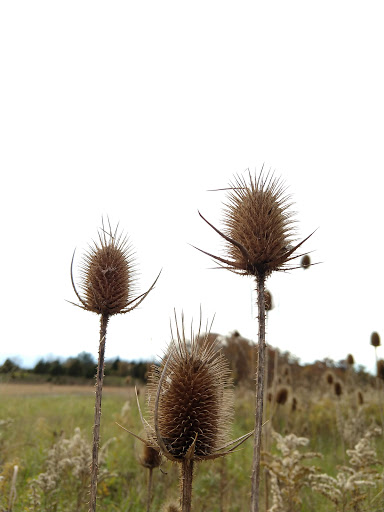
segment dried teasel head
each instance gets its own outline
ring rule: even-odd
[[[360,390],[358,390],[357,393],[357,402],[359,406],[363,405],[364,403],[364,396],[362,391]]]
[[[325,373],[325,380],[327,384],[332,385],[334,382],[335,378],[333,373],[329,371]]]
[[[289,391],[287,387],[282,387],[278,389],[276,393],[276,400],[275,398],[276,403],[280,405],[284,405],[287,401],[289,396]]]
[[[142,444],[142,454],[138,457],[140,464],[144,467],[149,469],[153,469],[160,466],[162,459],[161,455],[159,451],[147,444]]]
[[[377,361],[377,377],[383,380],[384,380],[384,360],[382,359],[381,359]]]
[[[161,510],[163,512],[181,512],[181,510],[179,506],[174,503],[168,503],[163,506]]]
[[[248,180],[237,174],[229,188],[229,193],[225,209],[225,231],[221,232],[200,215],[211,227],[227,241],[227,258],[222,258],[203,251],[220,263],[222,267],[246,275],[263,276],[267,277],[272,271],[288,269],[287,263],[300,255],[293,255],[296,251],[308,237],[299,243],[295,243],[295,233],[293,215],[289,210],[290,206],[289,196],[285,196],[285,190],[281,181],[268,173],[265,175],[262,170],[257,176],[252,177],[250,171]]]
[[[378,333],[376,332],[372,332],[371,337],[371,345],[375,347],[377,347],[381,345],[380,337]]]
[[[159,367],[154,367],[148,383],[148,404],[152,427],[147,432],[152,438],[153,444],[159,448],[164,456],[173,461],[181,462],[185,459],[194,460],[214,459],[230,452],[253,433],[228,443],[228,432],[233,413],[233,387],[226,358],[219,351],[216,343],[208,342],[208,333],[201,344],[200,328],[196,337],[191,329],[190,342],[185,336],[183,316],[180,330],[176,319],[176,338],[171,343]],[[235,443],[237,444],[226,451],[222,451]]]
[[[306,255],[302,256],[300,264],[303,269],[307,269],[309,268],[311,264],[311,260],[309,255],[308,254],[304,254]]]
[[[140,304],[153,288],[159,276],[147,292],[135,297],[135,263],[133,257],[133,252],[126,236],[118,233],[118,227],[113,231],[108,220],[108,231],[102,220],[102,228],[98,234],[98,241],[93,243],[83,258],[80,270],[81,279],[80,286],[82,293],[78,292],[75,286],[73,276],[73,268],[74,254],[71,265],[71,273],[72,285],[81,304],[74,304],[83,309],[106,316],[129,312]]]
[[[340,396],[342,395],[343,391],[343,387],[340,381],[336,381],[335,383],[334,381],[334,394],[339,397]]]
[[[355,362],[354,359],[354,358],[352,354],[348,354],[346,361],[349,366],[353,366]]]

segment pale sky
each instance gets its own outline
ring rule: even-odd
[[[23,364],[32,365],[46,355],[68,357],[85,350],[97,356],[99,321],[97,315],[80,310],[65,300],[75,301],[69,270],[73,249],[77,249],[76,265],[106,214],[126,232],[136,250],[141,292],[148,288],[161,268],[163,272],[155,289],[135,312],[111,318],[107,337],[106,358],[147,359],[161,355],[170,339],[169,320],[174,310],[198,321],[200,304],[204,319],[215,317],[212,331],[224,334],[236,329],[244,336],[256,340],[257,326],[253,280],[222,270],[212,270],[213,262],[187,244],[192,244],[215,254],[222,254],[223,242],[198,216],[197,209],[218,227],[222,227],[222,204],[226,193],[207,191],[227,186],[235,173],[259,170],[263,164],[284,180],[294,199],[299,239],[318,229],[304,246],[321,266],[273,275],[267,283],[277,305],[269,315],[267,341],[282,350],[288,350],[305,362],[328,357],[338,360],[352,352],[357,363],[374,368],[374,352],[369,339],[373,330],[384,336],[383,299],[383,219],[384,121],[383,12],[382,1],[197,1],[14,1],[0,4],[0,163],[2,172],[1,217],[3,221],[1,261],[1,290],[2,332],[0,344],[0,364],[8,357],[18,356]]]

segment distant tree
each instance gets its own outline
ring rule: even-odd
[[[40,359],[36,364],[32,371],[37,374],[45,374],[49,373],[49,371],[50,363],[44,360],[45,359]]]
[[[64,366],[62,364],[59,360],[54,360],[49,363],[49,368],[48,373],[52,376],[58,376],[66,374]]]
[[[0,368],[0,373],[12,373],[20,369],[18,365],[13,361],[10,359],[6,359],[4,363]]]

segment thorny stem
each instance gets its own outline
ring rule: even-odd
[[[375,348],[376,368],[376,385],[378,401],[380,414],[380,417],[382,425],[382,434],[384,438],[384,421],[383,406],[380,399],[380,381],[378,373],[378,363],[377,348],[375,345],[374,350]]]
[[[98,456],[100,433],[101,410],[102,392],[104,373],[104,359],[106,336],[109,315],[105,314],[102,314],[100,320],[100,334],[99,353],[95,387],[96,387],[95,408],[93,435],[92,460],[91,465],[91,480],[90,497],[89,512],[95,512],[96,510],[97,487],[98,473]]]
[[[264,381],[265,365],[265,354],[266,350],[265,337],[265,275],[261,273],[256,274],[257,292],[258,314],[258,322],[259,326],[258,335],[258,359],[256,379],[256,397],[255,420],[255,428],[254,445],[252,469],[251,480],[251,512],[259,512],[260,469],[261,457],[261,442],[263,415]]]
[[[181,502],[181,508],[182,512],[191,512],[192,489],[193,471],[193,460],[184,458],[182,462],[181,473],[181,494],[180,498]]]
[[[147,491],[147,507],[146,512],[150,512],[151,499],[153,474],[153,468],[149,468],[148,482]]]

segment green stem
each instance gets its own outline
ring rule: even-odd
[[[106,336],[109,315],[102,314],[100,320],[100,334],[99,353],[95,387],[96,388],[94,424],[93,433],[92,461],[91,464],[91,478],[90,497],[89,512],[95,512],[96,510],[97,487],[98,473],[98,457],[100,434],[101,410],[102,392],[104,373],[104,360]]]
[[[258,359],[256,379],[256,396],[255,419],[255,426],[254,445],[252,469],[251,480],[251,512],[259,512],[260,476],[261,452],[261,442],[263,418],[264,379],[265,369],[265,355],[266,351],[265,334],[265,274],[256,274],[257,292],[258,314],[258,322],[259,326],[258,335]]]

